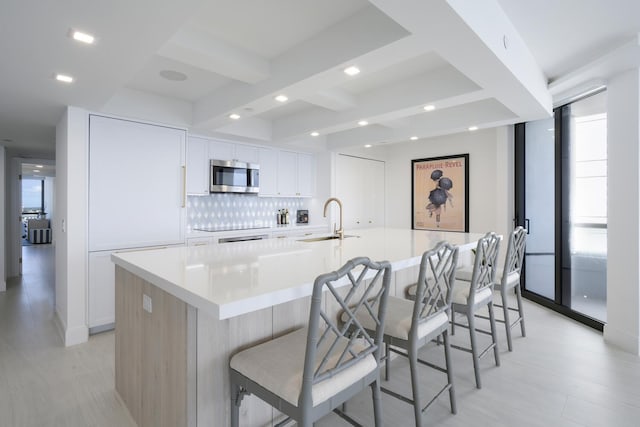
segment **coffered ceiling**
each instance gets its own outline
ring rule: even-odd
[[[561,80],[562,75],[593,59],[590,55],[619,45],[640,31],[636,18],[640,12],[634,0],[589,1],[599,12],[607,32],[557,40],[555,45],[548,40],[570,22],[540,14],[542,8],[555,9],[584,26],[598,15],[569,9],[583,0],[545,0],[531,12],[531,2],[499,0],[474,1],[458,0],[182,0],[114,0],[109,2],[40,0],[8,0],[0,16],[0,51],[3,55],[0,88],[0,143],[22,153],[53,153],[56,127],[66,105],[188,128],[193,133],[232,140],[318,151],[367,144],[393,143],[464,131],[471,126],[490,127],[549,116],[553,102],[547,80]],[[68,36],[71,29],[87,31],[98,38],[93,45],[82,45]],[[76,79],[69,85],[54,80],[55,73],[67,73]],[[577,63],[568,62],[566,50],[566,45],[580,54]],[[353,77],[345,74],[344,70],[353,65],[361,71]],[[279,94],[288,97],[284,103],[274,99]],[[628,4],[628,13],[618,10]],[[547,19],[552,25],[540,27]]]

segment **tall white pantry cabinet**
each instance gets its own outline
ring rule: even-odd
[[[114,296],[114,266],[110,259],[111,252],[115,250],[126,250],[180,244],[184,243],[186,224],[186,179],[185,160],[186,130],[95,115],[89,115],[89,261],[88,320],[90,331],[95,332],[113,327],[115,319]]]

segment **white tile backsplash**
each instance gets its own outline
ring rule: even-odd
[[[309,199],[301,198],[265,198],[254,195],[216,193],[206,196],[187,196],[187,232],[191,232],[194,228],[225,229],[235,229],[276,226],[276,217],[278,209],[288,209],[290,213],[290,222],[295,222],[295,214],[297,209],[308,209]]]

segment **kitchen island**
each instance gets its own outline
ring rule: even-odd
[[[293,239],[273,239],[226,244],[116,253],[111,256],[116,268],[116,388],[139,426],[229,426],[229,408],[228,363],[230,356],[236,352],[297,328],[306,324],[313,282],[318,275],[337,269],[350,259],[359,256],[367,256],[376,261],[389,260],[394,271],[390,294],[403,295],[404,288],[415,281],[421,254],[444,239],[466,251],[474,247],[481,234],[456,233],[380,228],[358,230],[344,239],[305,241]],[[243,402],[241,410],[241,426],[266,425],[280,416],[279,412],[250,395]]]

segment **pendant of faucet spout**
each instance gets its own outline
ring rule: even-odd
[[[343,208],[342,203],[339,199],[335,197],[331,197],[325,202],[324,207],[324,212],[323,216],[326,217],[327,215],[327,209],[330,203],[334,201],[338,204],[339,210],[339,227],[337,230],[334,222],[334,233],[342,240],[344,236],[343,223]]]

